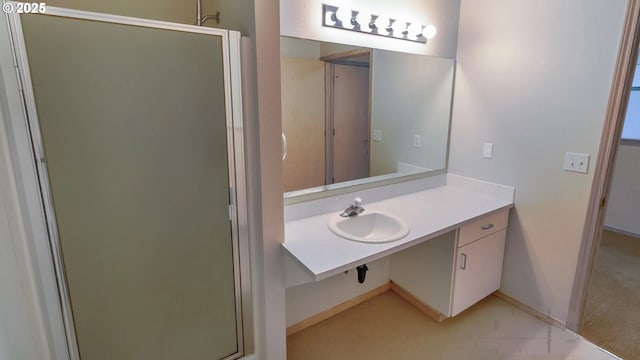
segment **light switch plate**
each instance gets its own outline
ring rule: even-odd
[[[382,141],[382,132],[383,131],[374,129],[373,132],[373,140],[376,141]]]
[[[564,170],[573,172],[586,173],[588,172],[588,168],[589,164],[590,156],[589,154],[579,153],[574,153],[569,152],[565,153],[564,166]]]
[[[484,143],[483,146],[483,152],[482,157],[486,159],[492,159],[493,155],[493,144],[491,143]]]
[[[417,134],[414,134],[414,138],[413,145],[414,147],[419,148],[421,147],[421,136]]]

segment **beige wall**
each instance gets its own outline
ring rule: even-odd
[[[205,23],[206,26],[216,27],[240,31],[243,36],[255,36],[254,9],[254,5],[252,0],[202,0],[203,9],[201,14],[206,15],[213,15],[219,10],[221,14],[221,22],[218,24],[211,20]],[[187,4],[192,1],[194,5],[196,0],[187,0]]]
[[[284,191],[290,191],[325,185],[325,62],[318,60],[288,57],[281,57],[282,99],[282,121],[283,131],[287,140],[287,155],[283,163],[283,168]]]
[[[47,6],[53,6],[88,11],[112,14],[188,24],[194,25],[196,21],[197,5],[197,0],[183,0],[179,1],[161,0],[52,0],[46,2]],[[208,20],[203,26],[235,30],[239,31],[244,35],[250,35],[254,33],[254,21],[253,2],[249,0],[202,0],[202,16],[209,15],[214,15],[219,11],[221,15],[221,20],[219,24],[214,20]]]
[[[613,178],[610,191],[605,222],[605,226],[613,229],[640,236],[640,223],[638,219],[640,215],[640,169],[638,166],[640,163],[640,146],[636,145],[620,145],[618,150]]]
[[[134,1],[126,0],[51,0],[46,2],[47,6],[53,6],[80,10],[136,17],[156,20],[167,21],[190,24],[194,24],[196,17],[196,0],[181,1],[159,0],[138,0]],[[203,14],[215,13],[215,0],[203,0]],[[215,22],[208,22],[207,25],[215,24]]]
[[[562,171],[563,157],[566,151],[590,153],[593,161],[598,149],[627,1],[571,0],[562,1],[462,0],[449,171],[453,173],[516,187],[516,209],[510,218],[501,291],[538,310],[562,321],[566,320],[585,218],[593,171],[587,175]],[[489,160],[481,158],[483,142],[494,143],[494,158]]]
[[[282,36],[280,37],[281,55],[282,57],[297,58],[301,58],[313,60],[318,60],[321,56],[321,49],[322,43],[315,41],[309,41],[287,37]]]

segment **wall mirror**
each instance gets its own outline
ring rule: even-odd
[[[396,52],[286,37],[281,37],[282,110],[284,187],[286,203],[292,203],[352,190],[354,186],[365,188],[442,173],[446,170],[454,75],[454,59]]]

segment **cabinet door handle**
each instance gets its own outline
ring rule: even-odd
[[[463,253],[461,253],[462,261],[462,265],[461,263],[460,269],[465,270],[466,270],[467,255]]]
[[[494,227],[494,224],[490,224],[492,223],[488,224],[487,224],[481,227],[482,230],[488,230]]]

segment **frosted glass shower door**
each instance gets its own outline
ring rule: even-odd
[[[80,358],[87,360],[132,360],[219,359],[241,355],[239,291],[233,223],[230,219],[230,163],[228,110],[226,106],[224,48],[226,39],[216,35],[155,27],[45,15],[22,15],[21,22],[37,114],[34,142],[39,140],[44,150],[42,161],[46,164],[43,195],[51,205],[48,221],[54,222],[52,236],[60,248],[64,274]]]

